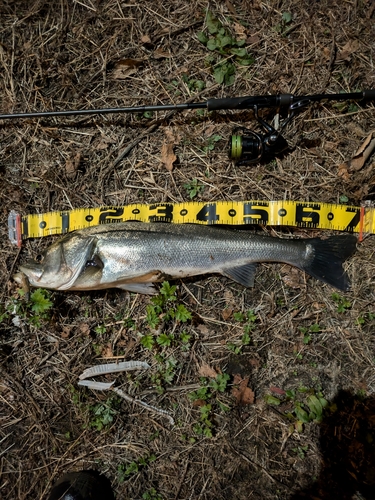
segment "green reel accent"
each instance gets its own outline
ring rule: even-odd
[[[243,145],[242,140],[242,136],[240,135],[233,135],[231,138],[230,142],[230,146],[229,157],[232,159],[237,161],[241,159],[243,150],[242,145]]]

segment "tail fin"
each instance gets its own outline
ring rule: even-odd
[[[351,288],[349,278],[342,266],[343,262],[353,254],[356,250],[357,237],[354,235],[349,235],[332,236],[327,239],[322,240],[317,238],[306,240],[313,248],[313,257],[306,266],[303,266],[303,270],[315,278],[328,284],[342,291],[347,291]]]

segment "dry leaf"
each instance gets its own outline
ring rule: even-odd
[[[173,150],[174,144],[170,143],[163,143],[162,147],[161,156],[162,161],[164,164],[167,170],[171,172],[173,169],[173,164],[176,160],[177,158]]]
[[[136,73],[139,67],[143,64],[143,60],[127,59],[123,59],[116,62],[113,70],[111,76],[114,79],[120,80],[125,79]]]
[[[331,49],[328,47],[324,47],[322,50],[324,59],[327,59],[325,60],[330,61],[331,57]]]
[[[224,321],[228,320],[232,315],[234,309],[227,307],[222,310],[221,315]]]
[[[74,156],[66,160],[65,168],[66,174],[68,178],[74,178],[78,169],[81,158],[81,152],[77,152]]]
[[[199,324],[197,327],[197,328],[200,332],[202,334],[206,337],[210,334],[210,332],[207,326],[203,324]]]
[[[198,400],[194,400],[192,406],[195,408],[199,408],[206,405],[207,404],[204,400],[200,399],[196,399]]]
[[[103,347],[101,354],[103,358],[112,358],[113,356],[113,351],[111,345],[111,344],[106,345],[108,346]]]
[[[359,46],[359,41],[357,40],[349,40],[340,51],[337,56],[336,62],[343,61],[349,61],[352,54],[358,50]]]
[[[358,150],[353,158],[350,162],[350,168],[353,170],[360,170],[363,166],[369,157],[373,153],[375,146],[375,141],[374,132],[371,132]]]
[[[357,151],[354,156],[351,160],[345,162],[338,167],[339,171],[339,175],[347,181],[349,180],[349,171],[359,171],[364,165],[373,152],[375,148],[375,133],[371,132],[363,143]]]
[[[250,358],[249,361],[250,365],[254,368],[259,368],[261,365],[260,361],[258,359],[254,358]]]
[[[88,324],[86,323],[81,323],[79,326],[80,333],[88,336],[90,333],[90,328]]]
[[[168,52],[163,51],[161,48],[156,48],[153,53],[153,57],[156,59],[166,58],[170,58],[171,56],[172,55]]]
[[[254,392],[247,386],[249,381],[249,377],[243,378],[239,374],[235,374],[233,380],[234,386],[232,389],[232,394],[236,400],[236,404],[241,405],[246,405],[254,403]]]
[[[200,376],[205,377],[212,378],[216,378],[218,374],[215,370],[206,363],[203,363],[199,368],[198,372]]]
[[[63,326],[61,333],[62,334],[60,334],[63,339],[68,339],[70,336],[72,328],[71,326]]]
[[[270,389],[271,392],[281,395],[285,395],[285,391],[283,389],[273,386],[271,386]]]
[[[234,23],[233,25],[233,29],[236,34],[236,38],[240,40],[246,40],[247,36],[246,33],[246,28],[240,24],[238,23]]]
[[[349,182],[350,178],[347,166],[347,163],[343,163],[338,166],[338,176],[342,177],[345,182]]]
[[[260,41],[260,37],[256,34],[249,36],[246,40],[247,44],[252,45],[258,44]]]
[[[281,269],[282,277],[283,282],[290,287],[296,289],[298,289],[304,286],[305,284],[303,275],[299,270],[294,267],[288,265],[284,265]]]
[[[230,1],[229,0],[225,0],[226,5],[230,13],[235,16],[236,15],[236,11],[234,7]],[[236,24],[238,23],[233,23]]]
[[[151,38],[147,35],[143,35],[145,36],[142,36],[140,40],[142,44],[148,44],[152,43],[151,40]]]

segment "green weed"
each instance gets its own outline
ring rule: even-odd
[[[269,394],[265,395],[264,399],[268,404],[278,406],[284,401],[293,403],[293,408],[286,415],[293,423],[294,427],[298,432],[302,432],[304,424],[311,422],[322,422],[324,409],[329,405],[327,401],[320,390],[315,390],[312,388],[300,387],[296,390],[289,390],[285,391],[285,396],[281,399]],[[302,398],[298,394],[303,394],[306,395]]]
[[[343,313],[347,310],[351,308],[351,302],[344,297],[341,296],[337,293],[333,293],[331,296],[334,301],[336,302],[337,306],[337,312],[339,313]]]
[[[319,333],[321,330],[320,326],[317,324],[313,324],[308,327],[304,327],[300,326],[299,329],[304,336],[303,339],[303,343],[305,344],[309,344],[309,341],[310,343],[312,337],[311,336],[312,333]]]
[[[238,312],[232,313],[235,320],[243,324],[243,330],[244,332],[239,343],[227,342],[227,348],[235,354],[240,354],[243,347],[250,344],[251,340],[250,333],[255,329],[256,325],[257,317],[253,310],[246,311],[248,313]]]
[[[207,153],[208,152],[214,150],[215,146],[216,143],[222,139],[222,136],[215,134],[213,135],[207,139],[207,145],[203,147],[203,151]]]
[[[153,488],[150,489],[142,495],[142,499],[145,500],[163,500],[163,497]]]
[[[216,375],[218,376],[214,379],[209,380],[206,378],[201,378],[201,387],[196,391],[191,392],[188,396],[191,401],[200,402],[199,410],[200,414],[199,421],[193,426],[193,430],[198,436],[202,436],[210,438],[213,436],[214,426],[213,416],[215,408],[217,408],[223,412],[228,411],[229,407],[220,402],[217,397],[219,393],[224,393],[227,387],[230,376],[225,373]]]
[[[250,55],[245,47],[246,41],[242,39],[238,40],[234,37],[228,29],[224,27],[220,21],[216,18],[211,11],[208,10],[206,20],[208,33],[202,32],[197,33],[197,38],[212,53],[206,60],[211,67],[215,81],[219,84],[223,84],[226,86],[233,85],[235,78],[236,68],[239,66],[250,66],[255,62],[254,57]]]
[[[118,479],[120,483],[124,482],[127,478],[139,472],[146,467],[151,463],[156,460],[156,456],[153,454],[140,458],[136,461],[132,461],[129,465],[124,464],[120,464],[117,469],[118,475]]]
[[[188,194],[190,199],[194,198],[200,193],[204,190],[204,186],[200,184],[196,178],[195,178],[189,182],[184,184],[183,186],[186,190]]]
[[[292,22],[293,18],[292,14],[288,11],[284,11],[282,14],[281,20],[279,24],[277,24],[274,28],[274,30],[284,36],[286,36],[289,32],[291,28],[290,26]]]
[[[375,314],[370,312],[369,313],[365,313],[358,317],[356,321],[357,325],[362,326],[369,322],[373,321],[375,318]]]
[[[2,320],[6,319],[10,315],[17,315],[31,325],[39,328],[45,320],[49,319],[51,310],[53,303],[50,299],[51,293],[45,289],[39,288],[30,294],[28,301],[23,290],[18,290],[19,298],[13,298],[6,308],[6,310],[2,314]]]
[[[112,423],[116,414],[117,415],[120,404],[120,400],[115,397],[109,397],[105,403],[98,403],[92,406],[88,406],[89,414],[89,422],[88,426],[94,428],[98,431],[108,428]]]
[[[299,458],[304,459],[307,451],[308,451],[308,445],[304,445],[306,446],[298,446],[292,449],[292,451],[296,452],[299,457]]]

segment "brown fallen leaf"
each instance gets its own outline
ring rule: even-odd
[[[233,309],[229,307],[226,307],[222,310],[221,315],[224,321],[226,321],[232,316],[233,310]]]
[[[250,36],[246,38],[246,43],[249,45],[255,45],[259,43],[260,41],[261,40],[259,35],[255,34],[254,35],[250,35]]]
[[[237,39],[242,40],[246,40],[247,37],[246,32],[246,28],[242,25],[238,23],[234,23],[233,26],[233,28],[237,36],[236,37]]]
[[[352,54],[357,51],[360,45],[358,40],[352,39],[353,40],[349,40],[339,52],[336,59],[336,62],[345,61],[349,61]]]
[[[169,58],[171,57],[171,53],[163,51],[161,48],[156,48],[153,53],[153,57],[156,59]]]
[[[143,64],[143,60],[127,59],[121,59],[115,63],[114,68],[112,72],[111,77],[116,80],[122,80],[127,78],[136,73],[139,67]]]
[[[281,273],[283,282],[290,287],[295,289],[299,289],[305,285],[304,279],[304,275],[296,268],[289,265],[284,265],[281,269]]]
[[[367,160],[373,152],[375,148],[375,135],[372,131],[358,150],[353,158],[350,162],[350,168],[353,170],[357,170],[361,169]]]
[[[150,39],[149,35],[145,35],[143,36],[142,36],[140,40],[142,44],[150,44],[151,42],[151,37]]]
[[[80,333],[87,336],[90,335],[90,328],[88,324],[86,323],[82,323],[79,325],[79,329]]]
[[[271,386],[270,389],[270,391],[276,394],[283,395],[285,395],[285,390],[282,389],[275,386]]]
[[[72,329],[72,327],[70,326],[64,325],[60,334],[63,339],[68,339],[70,336]]]
[[[214,378],[216,378],[218,374],[215,370],[206,363],[204,363],[199,367],[198,371],[199,375],[203,377]]]
[[[210,331],[207,326],[203,324],[199,324],[197,327],[197,330],[205,337],[209,336],[210,335]]]
[[[233,381],[234,385],[232,389],[232,395],[235,397],[237,405],[246,405],[254,403],[255,395],[253,391],[248,387],[249,377],[242,378],[240,374],[235,374]]]
[[[345,162],[338,167],[339,171],[339,175],[345,179],[343,180],[349,180],[349,172],[358,171],[362,168],[375,149],[375,132],[371,132],[357,151],[351,160]]]
[[[75,177],[78,168],[80,163],[81,157],[81,152],[77,152],[74,156],[66,160],[65,169],[65,170],[67,177],[71,179]]]
[[[112,358],[113,356],[113,351],[110,343],[104,347],[103,348],[101,354],[103,358]]]
[[[173,169],[173,164],[176,160],[177,158],[173,151],[174,145],[173,143],[168,143],[164,142],[162,146],[161,157],[162,161],[164,164],[167,170],[171,172]]]

